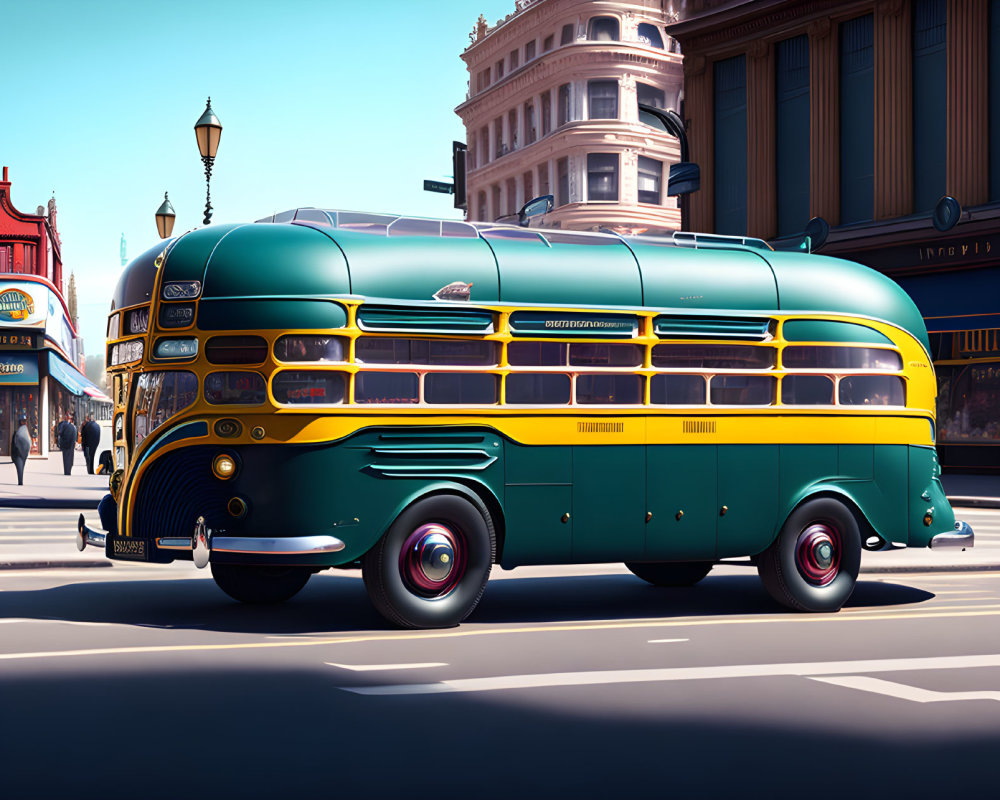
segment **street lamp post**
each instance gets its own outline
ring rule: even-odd
[[[212,168],[221,136],[222,126],[211,107],[211,101],[209,96],[205,110],[194,127],[201,156],[205,167],[206,183],[206,201],[205,214],[203,222],[206,226],[211,223],[212,209],[210,198],[210,181]]]
[[[164,200],[155,215],[157,228],[160,238],[163,239],[170,237],[171,235],[175,220],[175,212],[168,198],[168,193],[165,192]]]

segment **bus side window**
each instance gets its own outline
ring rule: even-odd
[[[866,376],[851,376],[842,378],[839,383],[839,402],[843,405],[882,405],[905,406],[905,387],[902,379],[895,376],[884,376],[868,375]]]
[[[275,343],[275,358],[280,361],[289,362],[343,362],[345,349],[343,337],[310,335],[287,335],[279,338]]]
[[[712,405],[770,405],[773,401],[775,380],[767,376],[737,375],[716,375],[711,378],[710,395]]]
[[[576,402],[582,404],[624,404],[641,405],[643,401],[643,385],[641,376],[630,374],[587,374],[578,376],[576,380]]]
[[[499,385],[498,376],[493,374],[471,373],[426,373],[424,380],[424,401],[431,404],[494,404],[498,402]]]
[[[782,353],[782,363],[787,368],[842,369],[874,369],[896,371],[902,368],[901,356],[893,350],[873,348],[833,346],[787,346]]]
[[[204,389],[204,396],[207,403],[220,405],[224,404],[255,405],[263,404],[266,399],[266,382],[260,374],[253,372],[234,372],[212,372],[205,378]]]
[[[564,343],[551,342],[518,341],[508,344],[508,363],[514,366],[566,366],[568,345]]]
[[[681,405],[704,405],[706,401],[706,382],[704,377],[699,375],[663,374],[652,376],[650,388],[650,399],[652,404]]]
[[[782,403],[788,405],[833,405],[833,383],[831,379],[825,376],[807,375],[787,375],[782,379],[781,386]]]
[[[310,404],[339,404],[343,402],[346,392],[346,379],[344,373],[329,371],[288,370],[277,373],[274,378],[272,388],[276,402],[295,405]]]
[[[417,374],[405,372],[358,372],[355,379],[354,399],[356,403],[375,404],[414,404],[419,402],[419,380]]]
[[[569,404],[571,381],[569,375],[546,373],[514,373],[508,375],[506,381],[506,404],[515,404],[564,405]]]
[[[777,348],[767,346],[679,344],[669,343],[654,345],[652,352],[652,366],[660,368],[715,369],[767,369],[775,365]]]
[[[571,366],[591,366],[624,367],[639,366],[642,361],[642,349],[636,344],[602,344],[580,343],[570,345],[569,357]]]

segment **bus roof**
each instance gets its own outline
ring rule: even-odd
[[[191,231],[139,257],[125,270],[116,293],[115,309],[130,305],[123,294],[136,283],[132,270],[148,275],[151,253],[165,251],[163,282],[200,280],[202,298],[310,298],[352,295],[411,304],[458,300],[487,304],[668,308],[680,312],[724,311],[845,313],[885,320],[913,333],[927,348],[926,330],[919,311],[902,288],[878,272],[852,262],[804,253],[774,251],[762,240],[685,233],[669,237],[622,237],[612,233],[589,233],[315,209],[296,209],[261,220],[270,224],[215,225]]]

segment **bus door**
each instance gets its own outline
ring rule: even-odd
[[[691,445],[649,445],[646,449],[646,506],[649,518],[645,526],[645,551],[642,557],[647,560],[712,560],[716,554],[718,447],[711,444]]]
[[[643,445],[581,445],[573,447],[573,537],[572,560],[578,562],[618,561],[640,559],[644,553],[645,503],[646,487]]]

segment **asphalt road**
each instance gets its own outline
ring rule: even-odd
[[[1000,572],[864,575],[846,609],[835,615],[785,613],[767,597],[752,569],[722,566],[692,590],[656,590],[615,566],[517,570],[496,575],[472,619],[454,630],[394,631],[371,609],[358,573],[319,574],[295,600],[276,608],[250,608],[231,601],[190,565],[0,571],[0,797],[285,797],[293,795],[378,798],[671,796],[676,797],[995,797],[1000,776]],[[15,547],[14,535],[71,537],[73,514],[0,512],[0,548]],[[977,539],[1000,534],[1000,511],[974,510]]]

